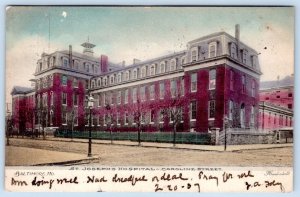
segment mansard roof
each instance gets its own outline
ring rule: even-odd
[[[280,80],[264,81],[260,83],[260,89],[263,90],[270,89],[274,89],[286,87],[294,86],[294,77],[293,75],[291,76],[287,76],[284,78]]]

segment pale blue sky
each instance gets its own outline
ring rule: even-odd
[[[91,42],[97,45],[95,49],[95,56],[99,58],[100,54],[107,54],[111,61],[117,63],[125,60],[127,65],[132,63],[133,58],[144,60],[171,52],[184,50],[188,41],[214,32],[225,31],[234,36],[234,24],[240,24],[241,30],[241,40],[263,54],[259,58],[263,73],[262,80],[275,80],[279,74],[282,77],[293,73],[294,56],[294,9],[286,7],[243,8],[217,7],[212,8],[204,7],[170,7],[141,7],[137,8],[127,7],[60,7],[10,7],[6,13],[6,47],[7,55],[6,62],[8,79],[7,84],[8,91],[15,85],[31,85],[28,81],[35,69],[35,64],[41,53],[48,50],[48,18],[50,14],[50,47],[50,52],[57,50],[68,49],[68,44],[72,45],[75,51],[82,51],[80,44],[87,40],[88,35]],[[273,72],[275,68],[279,72]],[[267,46],[267,50],[262,49]]]

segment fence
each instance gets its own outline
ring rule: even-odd
[[[195,133],[181,132],[176,132],[176,144],[201,144],[206,145],[211,144],[211,135],[208,133],[201,133],[193,132]],[[138,132],[113,132],[93,131],[92,134],[92,139],[109,140],[121,140],[138,141]],[[140,138],[142,142],[150,142],[169,143],[173,143],[173,132],[140,132]],[[77,138],[81,138],[86,139],[90,136],[88,131],[73,131],[73,132],[65,130],[57,130],[54,134],[55,137],[72,138],[70,137]]]

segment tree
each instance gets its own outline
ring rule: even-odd
[[[142,111],[142,108],[141,103],[139,99],[137,99],[136,109],[135,107],[133,110],[133,119],[134,123],[136,123],[138,131],[138,144],[140,147],[141,143],[141,126],[144,121],[143,118],[145,116],[145,112]]]
[[[170,99],[170,100],[162,111],[163,115],[169,117],[173,127],[173,145],[175,148],[176,142],[176,138],[177,128],[179,124],[182,120],[183,116],[182,115],[183,111],[182,109],[182,105],[184,101],[183,97],[181,96],[179,92],[178,93],[176,97]]]
[[[73,133],[74,129],[75,121],[77,117],[75,110],[75,108],[73,108],[67,112],[67,121],[68,129],[72,130],[71,131],[71,138],[73,141]]]
[[[106,104],[105,108],[107,111],[106,115],[105,119],[106,117],[105,123],[106,123],[110,133],[110,136],[111,144],[113,144],[112,132],[113,114],[112,116],[113,112],[111,106],[108,104]]]

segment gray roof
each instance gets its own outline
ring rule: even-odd
[[[11,95],[20,94],[24,94],[29,93],[33,91],[34,91],[34,89],[29,87],[14,86],[11,92]]]
[[[291,76],[287,76],[284,78],[280,80],[266,81],[260,82],[260,88],[261,90],[275,88],[291,86],[294,86],[294,77],[292,74]]]

